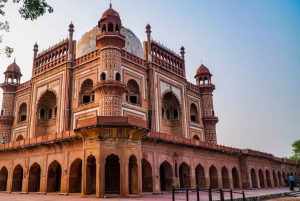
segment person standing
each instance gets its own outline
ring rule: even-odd
[[[292,174],[290,174],[289,178],[290,186],[290,190],[294,190],[294,178]]]

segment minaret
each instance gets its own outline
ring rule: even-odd
[[[197,70],[195,76],[197,84],[200,88],[201,93],[202,109],[202,118],[204,125],[204,133],[205,141],[208,142],[217,144],[216,129],[216,125],[219,119],[215,116],[214,112],[213,101],[213,92],[215,89],[215,85],[212,84],[211,81],[212,74],[210,73],[209,69],[202,64],[201,65]]]
[[[7,138],[8,141],[11,141],[11,137],[12,125],[14,118],[14,109],[15,99],[17,88],[20,83],[20,80],[22,75],[19,67],[14,60],[14,62],[8,66],[5,72],[4,71],[5,77],[5,82],[0,85],[3,91],[2,107],[1,111],[0,122],[0,138],[2,139],[3,137]]]
[[[94,86],[94,90],[97,95],[96,97],[99,97],[100,116],[122,116],[122,96],[126,91],[126,85],[121,81],[123,76],[121,70],[121,50],[125,45],[125,36],[121,34],[120,29],[122,25],[120,17],[118,13],[114,10],[110,3],[110,8],[103,13],[101,19],[98,21],[98,25],[101,30],[101,34],[97,36],[96,42],[97,46],[100,50],[100,81]]]

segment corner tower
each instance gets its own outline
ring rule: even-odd
[[[14,108],[15,98],[18,85],[19,87],[21,77],[22,75],[19,67],[14,60],[14,62],[8,66],[5,72],[4,71],[5,77],[4,83],[0,85],[3,91],[2,107],[1,111],[0,122],[0,134],[1,140],[4,136],[8,141],[11,141],[11,137],[12,125],[14,118]]]
[[[122,102],[122,96],[126,91],[126,86],[121,80],[122,76],[121,69],[121,50],[125,45],[125,36],[121,34],[120,29],[122,25],[120,17],[118,13],[113,9],[110,3],[110,8],[103,13],[101,18],[98,22],[98,27],[101,29],[101,33],[97,36],[96,41],[97,46],[100,50],[100,81],[94,87],[95,92],[99,98],[100,116],[121,116]]]
[[[196,78],[196,82],[199,87],[201,92],[202,110],[202,117],[204,125],[204,129],[205,141],[208,142],[217,144],[216,129],[216,125],[218,121],[218,117],[216,117],[214,113],[213,100],[213,92],[215,89],[215,85],[212,84],[211,81],[212,74],[210,73],[209,69],[202,64],[201,65],[198,69],[197,69],[195,77]]]

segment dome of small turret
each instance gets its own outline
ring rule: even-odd
[[[202,64],[201,65],[197,70],[196,72],[196,76],[202,74],[210,74],[210,72],[208,68]]]
[[[120,16],[118,12],[117,13],[114,9],[113,10],[111,5],[110,3],[110,8],[105,11],[102,15],[101,19],[117,18],[120,19]]]
[[[14,62],[7,67],[6,72],[12,72],[21,73],[20,68],[16,63],[14,59]]]

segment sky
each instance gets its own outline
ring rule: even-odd
[[[287,157],[292,155],[292,142],[300,138],[300,0],[243,0],[183,0],[112,0],[112,7],[120,14],[123,26],[132,30],[141,41],[146,41],[145,27],[148,22],[152,28],[151,37],[178,53],[182,44],[185,48],[186,76],[188,81],[195,84],[194,75],[201,62],[208,67],[213,75],[212,82],[216,87],[214,94],[214,103],[215,115],[219,117],[219,122],[217,126],[217,134],[218,144],[240,148],[248,148],[273,154],[279,157]],[[18,10],[21,5],[9,1],[4,9],[5,17],[1,16],[0,21],[8,20],[10,27],[10,33],[0,32],[4,41],[0,45],[0,49],[7,45],[15,48],[11,58],[7,58],[4,54],[0,54],[0,69],[4,72],[9,64],[13,63],[14,57],[21,69],[23,76],[20,82],[27,82],[31,77],[33,54],[33,45],[37,42],[41,51],[68,37],[68,26],[72,20],[75,27],[74,39],[78,41],[84,33],[96,26],[102,14],[109,6],[109,0],[46,0],[54,9],[53,13],[45,15],[34,21],[26,20],[20,17]],[[0,82],[4,82],[4,75],[0,75]]]

